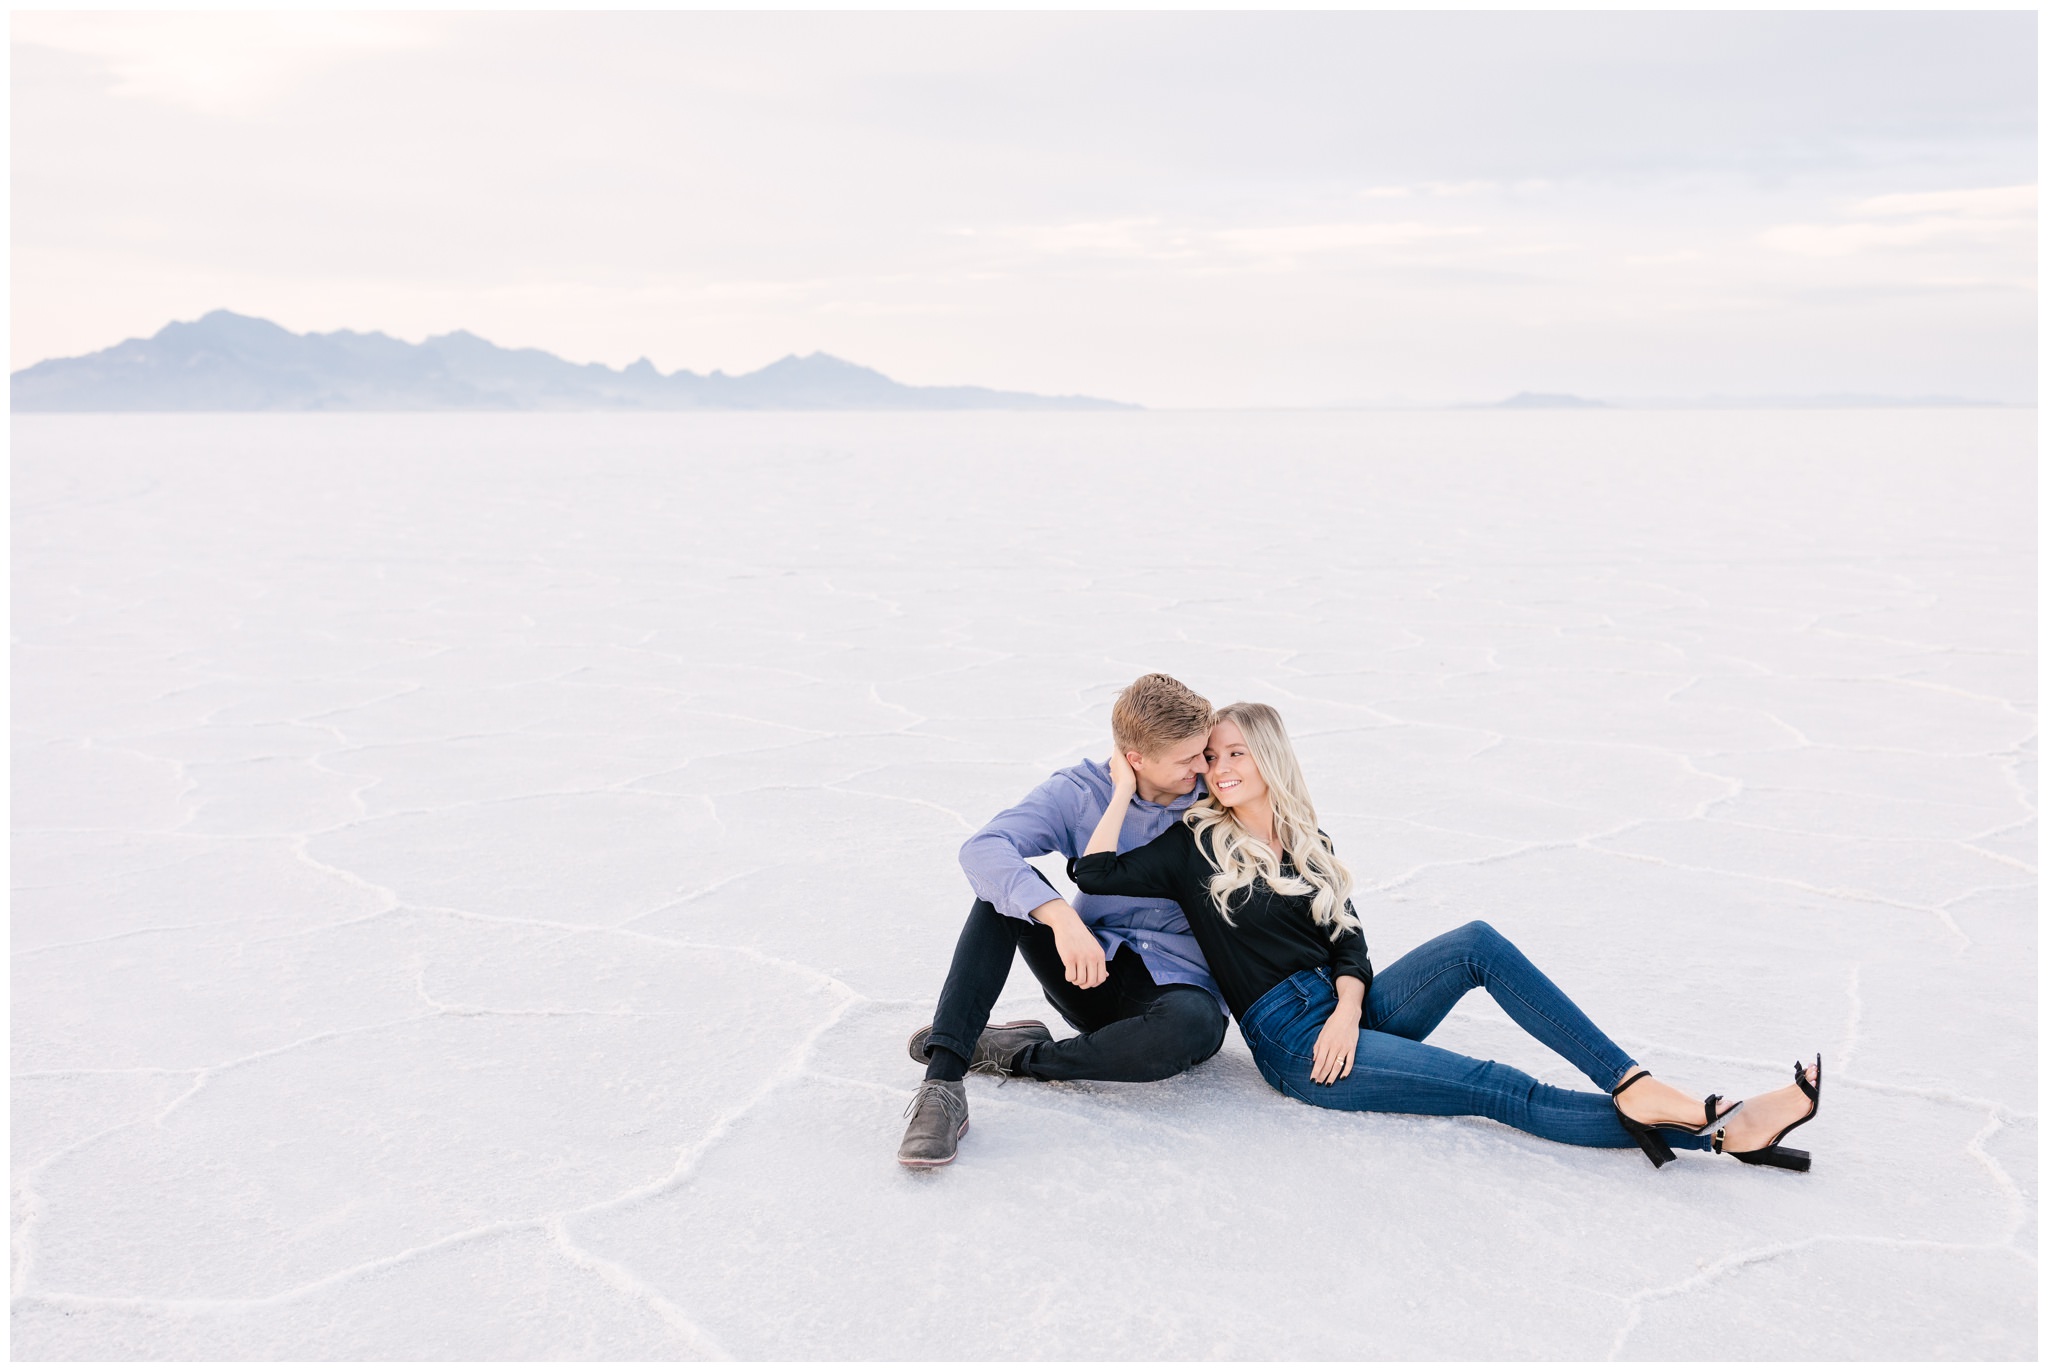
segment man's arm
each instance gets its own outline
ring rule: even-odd
[[[1026,859],[1063,850],[1063,844],[1086,793],[1068,777],[1054,775],[1015,805],[995,816],[963,844],[959,854],[961,866],[977,896],[1006,916],[1034,921],[1052,928],[1069,982],[1085,990],[1106,980],[1106,961],[1101,944],[1075,910]]]

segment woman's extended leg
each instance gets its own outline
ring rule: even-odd
[[[1414,1041],[1424,1040],[1465,993],[1482,986],[1519,1026],[1572,1063],[1605,1092],[1614,1089],[1634,1061],[1595,1026],[1581,1010],[1512,943],[1484,921],[1474,921],[1424,943],[1373,976],[1364,1011],[1362,1028]]]
[[[1511,1066],[1468,1057],[1394,1035],[1361,1029],[1357,1060],[1350,1075],[1324,1087],[1309,1080],[1312,1053],[1297,1064],[1290,1055],[1278,1085],[1289,1095],[1325,1108],[1437,1115],[1480,1115],[1546,1139],[1583,1146],[1633,1149],[1637,1145],[1621,1125],[1609,1095],[1550,1086]],[[1658,1131],[1674,1148],[1707,1150],[1712,1140],[1688,1132],[1667,1129]]]
[[[1312,1081],[1314,1042],[1336,1005],[1335,992],[1322,977],[1300,974],[1273,994],[1280,999],[1261,1002],[1240,1025],[1267,1082],[1290,1096],[1324,1108],[1440,1115],[1479,1115],[1547,1139],[1584,1146],[1626,1148],[1637,1146],[1620,1122],[1610,1096],[1545,1085],[1518,1069],[1496,1062],[1479,1060],[1393,1034],[1361,1028],[1352,1072],[1327,1086]],[[1682,1130],[1658,1131],[1675,1148],[1708,1149],[1712,1141]]]

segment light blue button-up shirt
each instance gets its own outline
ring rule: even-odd
[[[996,815],[960,848],[960,863],[975,893],[1005,915],[1029,921],[1030,911],[1061,894],[1026,859],[1056,852],[1070,859],[1081,856],[1114,791],[1106,764],[1092,760],[1056,772],[1016,805]],[[1157,985],[1194,984],[1210,992],[1222,1007],[1222,997],[1180,907],[1171,901],[1082,893],[1071,904],[1112,958],[1126,942],[1135,948]],[[1176,823],[1201,790],[1163,806],[1133,798],[1117,843],[1118,853],[1142,846]]]

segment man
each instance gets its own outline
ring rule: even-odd
[[[963,1076],[970,1070],[1045,1080],[1152,1081],[1172,1076],[1219,1051],[1229,1021],[1219,992],[1178,904],[1161,900],[1082,895],[1071,906],[1026,859],[1052,853],[1080,856],[1112,796],[1108,767],[1092,760],[1058,771],[1017,805],[999,814],[962,846],[959,859],[977,898],[960,937],[932,1024],[911,1036],[910,1056],[927,1065],[897,1157],[905,1166],[928,1167],[951,1163],[969,1121]],[[1170,676],[1141,676],[1118,697],[1111,714],[1113,741],[1138,774],[1138,791],[1117,844],[1120,852],[1142,845],[1182,818],[1200,784],[1211,714],[1210,703]],[[1076,1036],[1057,1041],[1038,1020],[988,1026],[988,1018],[1019,952]]]

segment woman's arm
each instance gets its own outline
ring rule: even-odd
[[[1068,863],[1069,876],[1082,891],[1092,894],[1132,896],[1173,900],[1186,908],[1195,888],[1201,884],[1188,869],[1194,852],[1184,823],[1171,823],[1156,839],[1121,855],[1115,851],[1131,797],[1135,792],[1135,775],[1119,753],[1113,753],[1110,765],[1114,789],[1110,804],[1093,832],[1083,855]]]
[[[1311,1077],[1325,1086],[1349,1075],[1353,1067],[1364,1002],[1373,974],[1362,929],[1355,926],[1342,932],[1333,942],[1329,966],[1337,994],[1338,1008],[1326,1022],[1316,1042]],[[1344,909],[1356,921],[1356,910],[1347,899]]]
[[[1332,975],[1338,977],[1350,976],[1358,978],[1368,989],[1373,976],[1373,970],[1369,959],[1367,945],[1361,928],[1354,927],[1339,934],[1332,943],[1329,964]],[[1356,919],[1348,900],[1345,909]]]
[[[1114,853],[1128,812],[1129,803],[1136,793],[1136,775],[1120,747],[1113,744],[1108,764],[1114,789],[1109,804],[1092,833],[1083,855],[1105,852]]]
[[[1354,1065],[1366,987],[1365,981],[1347,972],[1336,976],[1337,1009],[1326,1022],[1314,1046],[1311,1079],[1318,1084],[1328,1085],[1349,1075]]]
[[[1361,926],[1342,931],[1332,942],[1328,967],[1333,977],[1341,979],[1347,977],[1357,978],[1368,991],[1374,974]],[[1355,922],[1358,916],[1348,899],[1344,908]]]

